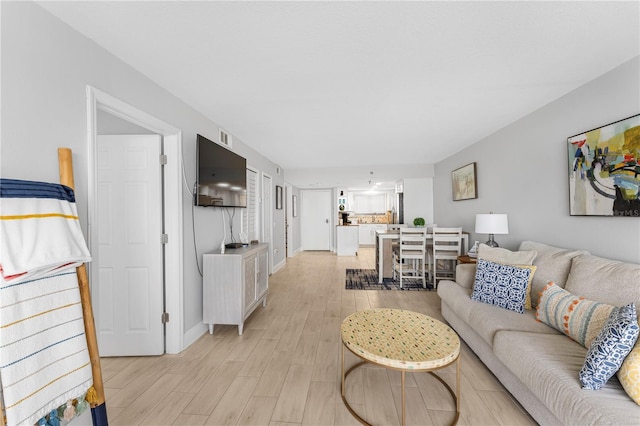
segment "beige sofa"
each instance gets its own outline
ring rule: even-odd
[[[627,394],[615,376],[600,390],[582,390],[578,372],[583,366],[587,350],[560,332],[536,320],[535,313],[539,294],[548,282],[552,281],[574,294],[593,300],[619,306],[634,302],[640,309],[640,265],[618,262],[590,255],[586,252],[563,249],[525,240],[518,250],[538,252],[532,264],[537,267],[532,282],[532,304],[534,308],[522,314],[470,299],[476,267],[470,264],[458,265],[456,281],[439,281],[437,292],[441,299],[442,315],[468,345],[537,422],[543,425],[560,424],[570,425],[607,424],[614,425],[640,425],[640,407]]]

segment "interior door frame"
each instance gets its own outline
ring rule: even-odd
[[[164,277],[165,311],[170,314],[170,321],[165,324],[165,352],[171,354],[181,353],[184,345],[183,324],[183,246],[182,177],[181,173],[182,157],[182,134],[181,130],[142,111],[114,97],[87,84],[86,88],[87,104],[88,177],[88,236],[90,252],[95,256],[98,252],[97,247],[97,238],[92,235],[98,229],[92,225],[97,223],[98,212],[97,201],[97,112],[100,110],[149,130],[162,136],[164,153],[167,157],[167,163],[164,168],[163,180],[164,192],[164,232],[170,237],[165,247]],[[97,271],[89,263],[91,281],[96,282]]]
[[[262,230],[263,242],[264,240],[265,233],[268,233],[269,239],[268,270],[269,275],[273,272],[273,257],[272,253],[274,245],[273,238],[273,230],[274,212],[273,208],[274,188],[273,179],[271,175],[261,171],[261,191],[260,195],[262,200],[262,209],[261,213],[263,226]],[[264,199],[265,183],[268,180],[270,188],[270,197],[266,200]],[[268,224],[266,223],[267,219],[270,220]]]

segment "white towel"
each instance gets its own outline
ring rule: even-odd
[[[91,259],[79,224],[73,191],[62,185],[2,179],[0,183],[1,208],[0,217],[0,379],[7,425],[32,425],[42,417],[69,400],[83,396],[92,384],[92,373],[85,333],[81,301],[75,267]]]
[[[82,396],[89,388],[93,381],[83,321],[83,317],[77,278],[75,268],[68,268],[57,275],[16,283],[8,283],[0,276],[0,371],[7,425],[33,425],[42,417],[69,400]]]
[[[75,204],[64,200],[43,198],[3,198],[1,202],[0,229],[0,261],[6,278],[21,274],[23,275],[13,278],[19,281],[36,278],[44,275],[61,266],[71,262],[87,262],[91,260],[79,223]]]

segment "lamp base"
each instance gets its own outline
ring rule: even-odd
[[[485,244],[490,247],[499,247],[498,243],[494,241],[494,234],[489,234],[489,239]]]

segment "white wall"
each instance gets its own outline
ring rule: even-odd
[[[426,224],[435,223],[440,223],[434,221],[433,190],[433,178],[405,178],[403,181],[404,191],[403,200],[404,224],[413,225],[414,218],[421,217],[424,219]]]
[[[532,240],[560,247],[585,249],[598,256],[636,263],[640,263],[640,218],[569,216],[567,137],[640,113],[640,56],[630,61],[517,121],[453,156],[437,164],[435,168],[435,220],[440,225],[462,225],[465,230],[473,233],[475,213],[508,213],[510,235],[496,235],[496,240],[502,247],[516,249],[522,240]],[[451,171],[470,162],[477,162],[478,199],[452,202]],[[486,242],[487,235],[478,235],[471,238]]]
[[[0,166],[3,177],[58,182],[57,148],[62,146],[72,148],[73,152],[78,210],[85,235],[86,231],[88,188],[88,152],[86,110],[86,86],[90,85],[114,97],[180,129],[182,133],[185,178],[192,189],[195,178],[195,156],[196,132],[217,140],[219,126],[147,78],[53,16],[33,2],[0,2],[2,39],[1,64],[2,126],[1,130],[2,152]],[[192,198],[186,189],[183,197],[184,266],[183,323],[184,335],[194,336],[202,327],[202,279],[197,271],[191,218]],[[222,209],[197,208],[194,210],[199,263],[202,253],[216,249],[222,239]],[[273,185],[283,186],[283,175],[276,174],[276,165],[234,136],[233,150],[247,158],[247,163],[273,177]],[[284,261],[284,210],[274,210],[275,229],[272,243],[279,253],[274,256],[274,265]],[[238,213],[236,228],[240,229]]]

